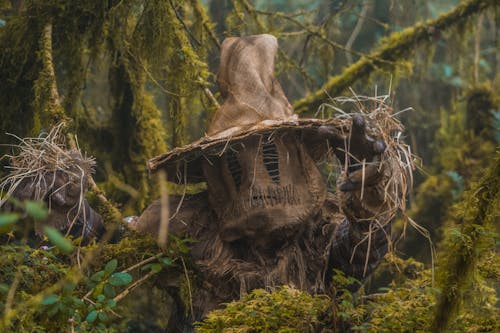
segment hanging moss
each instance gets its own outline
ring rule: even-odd
[[[433,332],[442,332],[446,330],[456,316],[465,292],[470,285],[474,269],[476,268],[478,259],[486,252],[495,246],[494,239],[490,231],[500,216],[500,195],[498,191],[500,187],[500,151],[497,151],[496,157],[492,160],[492,164],[484,177],[466,193],[462,202],[455,207],[456,214],[460,221],[461,230],[453,232],[448,239],[448,248],[445,252],[447,257],[441,260],[440,277],[441,296],[438,302],[435,316],[431,326]]]
[[[48,129],[54,126],[66,118],[64,111],[60,103],[52,54],[52,23],[47,23],[44,28],[40,37],[40,46],[39,57],[41,60],[42,68],[37,79],[34,83],[34,97],[33,106],[36,111],[35,116],[35,127]]]
[[[143,45],[137,50],[151,66],[165,78],[159,81],[164,82],[169,91],[165,91],[169,116],[171,123],[170,127],[172,140],[172,146],[178,146],[186,143],[186,136],[185,132],[187,116],[191,110],[192,102],[198,93],[198,88],[205,84],[208,77],[208,70],[205,62],[201,60],[207,53],[207,44],[199,42],[203,39],[204,34],[194,35],[194,31],[204,32],[211,26],[205,21],[197,21],[192,32],[189,26],[189,13],[195,13],[195,15],[203,15],[203,12],[196,11],[196,5],[201,6],[197,1],[186,2],[170,1],[150,1],[146,6],[138,24],[138,28],[135,35],[138,45]],[[151,44],[162,55],[149,52]],[[144,50],[148,50],[146,55]]]
[[[429,176],[417,189],[414,200],[407,214],[422,227],[426,228],[429,232],[430,237],[435,244],[441,240],[443,220],[450,208],[456,198],[453,196],[454,191],[458,192],[458,186],[450,176],[446,175]],[[410,227],[406,232],[404,243],[397,248],[403,253],[409,254],[413,257],[424,262],[430,262],[431,252],[430,246],[419,232]],[[403,227],[403,221],[398,220],[396,224],[400,231]]]
[[[113,167],[117,170],[121,170],[125,182],[135,187],[140,195],[134,208],[140,212],[155,194],[149,183],[146,165],[147,160],[165,151],[166,149],[164,128],[161,123],[159,111],[152,101],[151,96],[144,91],[144,75],[134,67],[139,65],[132,57],[122,56],[118,60],[119,66],[111,69],[112,81],[117,83],[112,90],[115,101],[113,117],[114,137],[117,144],[113,145]]]
[[[361,79],[368,77],[378,70],[382,70],[393,72],[410,56],[412,55],[416,47],[426,44],[437,38],[446,30],[461,25],[475,15],[497,5],[497,2],[493,0],[468,0],[463,2],[450,12],[442,15],[436,19],[423,23],[418,24],[402,31],[393,33],[382,41],[380,46],[370,54],[362,57],[352,65],[347,68],[340,74],[331,78],[324,86],[294,104],[295,111],[299,113],[316,110],[325,99],[325,91],[330,96],[337,96],[346,90],[355,82]],[[376,59],[383,59],[384,61],[374,60]]]
[[[473,135],[478,136],[488,141],[493,142],[495,141],[495,130],[495,126],[493,112],[499,108],[499,102],[498,97],[496,97],[490,84],[484,84],[469,90],[466,94],[466,120],[467,128],[471,131]]]
[[[199,41],[203,46],[209,39],[219,50],[221,45],[218,39],[215,31],[216,27],[214,22],[209,17],[205,8],[200,1],[196,0],[190,0],[190,5],[194,12],[195,20],[198,24],[195,26],[196,30],[196,34],[200,37]]]
[[[26,16],[12,18],[9,22],[0,32],[0,45],[2,45],[2,51],[0,54],[0,76],[2,79],[2,89],[0,89],[0,104],[2,107],[2,112],[0,112],[0,141],[7,142],[7,138],[4,132],[14,133],[19,136],[25,136],[35,134],[40,128],[34,124],[34,116],[35,112],[33,108],[34,93],[33,88],[34,82],[38,78],[40,70],[42,66],[41,62],[35,56],[39,48],[43,26],[35,16],[29,18],[27,11]]]
[[[166,148],[166,133],[152,93],[146,85],[150,82],[160,83],[165,91],[173,91],[168,97],[172,121],[171,130],[176,146],[185,141],[185,125],[188,114],[192,113],[192,102],[208,79],[208,73],[205,63],[199,58],[207,54],[207,45],[196,45],[196,49],[191,45],[190,26],[194,28],[199,40],[204,40],[209,35],[211,26],[198,1],[183,2],[179,1],[91,1],[69,5],[57,0],[27,2],[26,9],[17,16],[12,16],[0,34],[0,43],[4,48],[0,58],[0,76],[8,83],[0,92],[0,102],[4,110],[0,115],[0,125],[1,137],[8,131],[20,136],[32,135],[62,119],[71,120],[71,129],[77,134],[81,143],[99,162],[111,158],[119,179],[137,188],[140,194],[140,200],[134,203],[134,213],[144,207],[155,194],[148,184],[146,165],[147,159],[164,152]],[[81,105],[81,93],[86,84],[89,67],[96,63],[95,58],[110,54],[110,80],[113,99],[113,114],[109,123],[96,123],[93,114],[94,110]],[[50,47],[43,29],[49,22],[52,28],[50,36],[54,41]],[[118,193],[111,198],[123,203],[129,201],[130,196]],[[105,180],[105,176],[99,173],[98,178]],[[188,15],[194,18],[190,23]]]

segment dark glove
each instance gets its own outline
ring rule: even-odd
[[[340,191],[351,191],[360,190],[363,184],[365,187],[374,185],[379,181],[381,174],[379,167],[380,155],[386,150],[387,146],[383,140],[374,138],[367,134],[366,126],[366,122],[361,114],[353,114],[352,119],[352,125],[349,137],[345,139],[341,146],[337,145],[335,151],[336,156],[340,161],[342,165],[346,165],[347,159],[347,179],[340,186]],[[363,171],[363,163],[365,166]]]

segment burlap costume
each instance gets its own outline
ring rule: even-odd
[[[276,38],[268,34],[248,37],[226,39],[222,46],[218,83],[225,102],[217,111],[205,137],[185,147],[177,148],[150,161],[149,166],[152,172],[163,168],[171,180],[180,184],[203,181],[207,182],[207,190],[196,195],[170,196],[170,232],[178,236],[197,239],[190,252],[206,283],[193,294],[194,319],[199,320],[209,311],[223,303],[239,298],[242,292],[286,284],[313,293],[329,293],[333,268],[360,279],[370,274],[387,251],[393,211],[388,202],[396,189],[386,187],[387,180],[391,175],[391,169],[378,163],[386,148],[385,142],[367,135],[365,120],[361,115],[354,115],[344,128],[334,119],[299,119],[288,102],[279,83],[274,77],[274,58],[278,47]],[[316,162],[335,157],[347,167],[335,193],[329,192]],[[161,202],[156,200],[131,227],[139,232],[159,235]],[[172,331],[184,325],[179,317],[170,321]],[[359,161],[368,162],[361,182]],[[178,316],[183,316],[185,310],[179,309]],[[368,243],[367,232],[372,235]]]
[[[44,226],[51,226],[64,233],[69,233],[75,238],[81,237],[83,244],[100,237],[105,231],[101,216],[91,207],[85,197],[88,187],[88,179],[93,171],[94,160],[82,156],[81,152],[77,150],[65,150],[61,144],[41,136],[37,138],[26,138],[18,146],[26,150],[28,145],[34,150],[39,149],[38,164],[27,171],[26,164],[36,163],[29,159],[23,158],[22,154],[11,157],[11,172],[0,182],[0,194],[5,195],[0,198],[0,211],[9,211],[18,209],[9,198],[15,199],[21,202],[28,200],[44,201],[48,208],[49,213],[46,220],[35,220],[34,231],[38,239],[42,239]],[[61,126],[57,126],[49,136],[56,141],[59,137],[58,132]]]

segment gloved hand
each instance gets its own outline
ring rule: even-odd
[[[346,166],[346,179],[344,183],[340,185],[340,190],[345,192],[360,190],[362,186],[371,186],[377,183],[381,174],[379,167],[380,155],[386,150],[387,146],[385,142],[379,138],[373,138],[367,133],[366,122],[362,114],[357,113],[352,115],[352,122],[351,129],[347,137],[341,135],[338,129],[330,126],[319,126],[318,131],[319,137],[329,141],[329,146],[333,147],[335,155],[339,160],[342,166]]]
[[[362,186],[368,187],[374,185],[380,180],[382,173],[380,163],[380,155],[386,150],[387,146],[385,142],[381,139],[373,138],[368,135],[366,129],[366,122],[361,114],[354,114],[352,117],[352,125],[349,138],[346,141],[347,151],[336,149],[336,155],[344,166],[347,158],[347,177],[344,183],[339,187],[342,192],[360,190]]]

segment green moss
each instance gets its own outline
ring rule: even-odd
[[[34,99],[33,85],[41,69],[41,64],[39,60],[35,58],[39,47],[39,43],[42,29],[42,25],[33,17],[15,17],[8,24],[0,30],[0,45],[2,45],[2,51],[0,54],[0,76],[2,79],[2,89],[0,89],[0,105],[2,105],[2,112],[0,112],[0,141],[7,142],[5,132],[14,133],[22,137],[27,135],[38,134],[39,127],[34,118],[35,113],[32,103]]]
[[[410,209],[407,214],[421,226],[427,229],[433,242],[438,243],[442,237],[442,225],[452,204],[455,202],[456,198],[453,193],[460,193],[459,185],[451,178],[447,175],[437,175],[435,176],[429,176],[418,188]],[[405,253],[411,253],[413,257],[428,263],[430,256],[430,246],[420,233],[412,228],[406,230],[404,243],[398,249]],[[395,224],[397,231],[402,232],[404,225],[404,220],[397,220]]]
[[[490,84],[483,84],[471,89],[466,92],[466,120],[467,128],[476,136],[482,137],[483,139],[491,142],[495,142],[495,131],[496,131],[493,113],[495,111],[500,107],[500,102],[498,96],[496,96]]]
[[[497,151],[496,156],[484,177],[464,195],[464,200],[456,206],[454,210],[461,229],[451,232],[447,241],[446,257],[442,259],[442,267],[439,281],[442,289],[442,294],[439,300],[435,317],[432,326],[432,332],[441,332],[449,326],[459,309],[465,291],[469,288],[478,259],[486,252],[494,248],[495,242],[491,230],[500,215],[500,196],[498,190],[500,186],[500,151]]]
[[[114,226],[119,226],[122,222],[122,214],[118,210],[112,203],[108,201],[103,201],[97,197],[103,195],[102,191],[98,193],[92,190],[87,193],[87,198],[91,207],[97,211],[101,216],[104,222],[104,224],[111,228]]]
[[[52,24],[48,22],[45,26],[40,37],[40,44],[39,57],[42,64],[42,68],[37,79],[34,83],[34,97],[33,106],[36,111],[36,115],[39,120],[40,124],[43,128],[48,129],[58,124],[66,118],[64,110],[60,102],[55,73],[54,64],[52,56]]]
[[[9,132],[19,136],[34,135],[63,119],[71,122],[71,130],[78,134],[81,143],[99,162],[112,159],[112,167],[120,180],[136,188],[140,194],[137,201],[124,193],[110,193],[112,198],[126,205],[126,213],[135,213],[143,208],[156,194],[147,177],[146,160],[165,151],[167,134],[152,93],[158,93],[146,86],[152,82],[167,92],[172,123],[171,128],[174,145],[186,143],[185,125],[188,114],[192,113],[192,101],[209,78],[207,67],[202,58],[208,53],[206,44],[193,46],[188,29],[193,29],[201,39],[210,35],[212,27],[199,2],[139,1],[89,1],[68,6],[57,0],[28,2],[26,9],[10,19],[0,33],[2,52],[0,59],[0,75],[5,83],[0,92],[0,103],[3,111],[0,115],[0,135]],[[81,93],[86,83],[89,69],[102,59],[110,60],[110,78],[112,101],[112,114],[108,123],[95,123],[95,110],[81,103]],[[53,29],[51,34],[44,34],[44,29],[49,23]],[[58,93],[61,98],[53,98]],[[183,25],[186,21],[189,27]]]
[[[207,318],[198,326],[197,331],[202,333],[221,332],[315,332],[321,324],[325,325],[329,318],[330,300],[325,296],[312,296],[307,293],[288,287],[281,287],[271,292],[260,289],[255,290],[243,296],[241,300],[228,303],[224,309],[214,311],[208,314]]]

